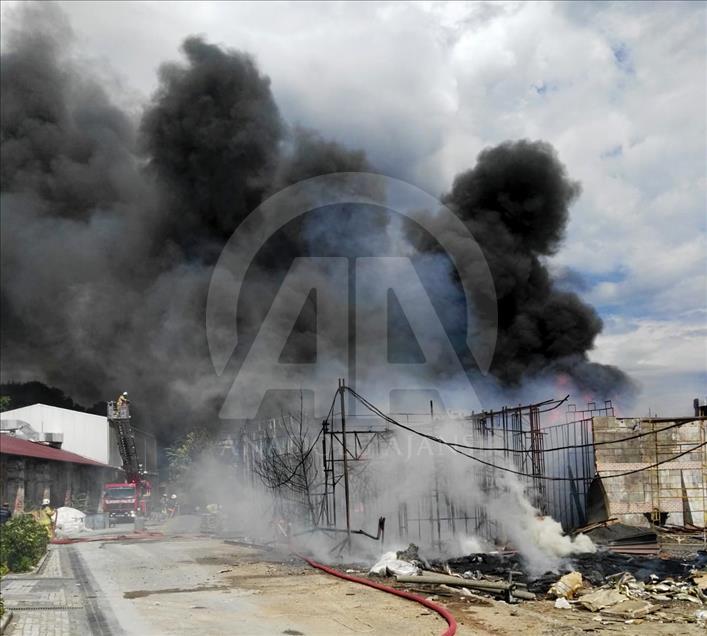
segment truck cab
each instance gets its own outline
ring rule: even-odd
[[[109,483],[104,485],[103,500],[103,510],[109,517],[110,524],[122,521],[126,522],[133,521],[136,516],[149,516],[149,507],[150,489],[147,481],[141,484],[131,483]]]

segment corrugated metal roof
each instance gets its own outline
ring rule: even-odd
[[[0,454],[4,454],[31,457],[55,461],[91,465],[101,467],[111,468],[110,466],[75,453],[68,452],[35,442],[18,438],[11,435],[4,434],[0,434]]]

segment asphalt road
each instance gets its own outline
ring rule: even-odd
[[[222,540],[196,536],[178,536],[136,541],[132,539],[78,543],[63,547],[68,553],[74,576],[83,595],[89,631],[94,634],[229,634],[253,636],[279,634],[308,635],[399,633],[429,635],[444,632],[445,622],[421,606],[363,586],[342,581],[311,569],[296,558],[270,555],[251,549],[225,544]]]
[[[214,634],[227,633],[260,635],[281,633],[289,628],[289,623],[270,620],[263,622],[261,613],[249,597],[250,591],[230,588],[220,579],[219,570],[224,569],[214,556],[222,551],[223,541],[200,538],[172,538],[141,541],[135,540],[80,543],[71,547],[80,565],[87,594],[94,597],[94,610],[90,626],[94,633],[104,634]]]

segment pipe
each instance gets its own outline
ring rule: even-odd
[[[515,589],[516,584],[501,581],[497,582],[461,578],[448,575],[438,574],[419,574],[421,575],[399,576],[396,577],[397,582],[404,583],[443,584],[455,586],[474,587],[482,589],[505,591],[511,589]]]
[[[518,583],[498,582],[469,579],[465,579],[448,575],[431,573],[411,576],[397,576],[396,579],[398,583],[413,584],[448,585],[464,587],[475,590],[493,593],[510,593],[513,597],[525,600],[536,600],[536,595],[526,589],[518,589],[523,586]]]
[[[536,596],[535,594],[524,589],[517,589],[512,592],[513,597],[524,600],[536,600]]]
[[[312,567],[339,578],[371,587],[400,597],[405,599],[414,601],[430,609],[440,615],[448,623],[448,628],[440,636],[454,636],[456,633],[457,625],[456,621],[452,615],[447,609],[420,596],[401,590],[396,589],[367,579],[352,576],[316,562],[298,553],[297,556],[305,561]]]

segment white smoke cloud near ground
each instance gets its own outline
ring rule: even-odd
[[[447,527],[444,532],[448,539],[442,549],[428,544],[426,554],[445,557],[460,556],[473,551],[485,552],[502,547],[506,542],[521,554],[530,572],[537,574],[551,570],[572,554],[596,551],[592,541],[586,535],[566,536],[559,522],[543,514],[531,503],[532,489],[530,481],[510,473],[497,470],[490,472],[486,467],[435,443],[400,430],[395,436],[389,452],[381,459],[373,459],[365,469],[370,480],[376,484],[376,496],[371,504],[371,517],[376,510],[386,511],[391,522],[395,525],[397,508],[400,502],[414,504],[432,495],[436,484],[447,500],[454,504],[457,510],[464,510],[471,515],[476,507],[483,509],[490,526],[495,528],[494,538],[458,529],[454,534]],[[489,450],[470,453],[501,467],[518,470],[518,466],[492,448],[501,444],[490,437],[485,440],[473,433],[459,419],[435,420],[434,425],[416,425],[418,429],[432,432],[444,440],[474,445],[488,444]]]
[[[405,549],[410,542],[418,544],[425,559],[446,558],[507,549],[517,549],[530,575],[538,575],[560,567],[576,554],[596,551],[595,547],[587,535],[567,536],[557,521],[541,514],[531,501],[535,496],[532,481],[498,470],[490,472],[487,468],[440,445],[405,431],[393,429],[379,448],[375,443],[361,462],[349,461],[351,529],[375,535],[379,516],[386,517],[385,543],[354,534],[350,548],[336,549],[345,536],[342,482],[339,483],[336,506],[339,532],[327,532],[323,518],[315,531],[310,512],[302,497],[285,488],[266,488],[254,473],[228,467],[222,462],[212,462],[209,470],[198,470],[197,487],[215,497],[232,515],[231,529],[259,541],[291,542],[296,549],[308,550],[322,560],[373,563],[384,552]],[[517,470],[519,466],[492,449],[497,445],[492,437],[484,439],[469,431],[469,421],[439,417],[434,423],[416,423],[414,427],[447,440],[474,445],[486,443],[490,448],[473,454],[499,466]],[[311,422],[306,447],[313,446],[311,501],[318,512],[324,490],[320,439],[316,436],[317,426]],[[443,508],[439,513],[442,535],[437,534],[434,506],[435,490],[439,493]],[[399,532],[399,514],[404,506],[407,511],[407,534]],[[456,527],[450,525],[450,509],[454,510]],[[476,528],[481,508],[485,524]],[[470,523],[465,527],[465,514]]]
[[[542,516],[532,505],[525,494],[523,484],[514,476],[506,473],[499,481],[500,495],[490,496],[486,502],[487,513],[502,524],[503,532],[522,555],[531,572],[537,574],[551,570],[559,566],[564,558],[574,554],[597,551],[588,535],[580,534],[574,537],[567,536],[563,531],[561,524],[548,516]]]

